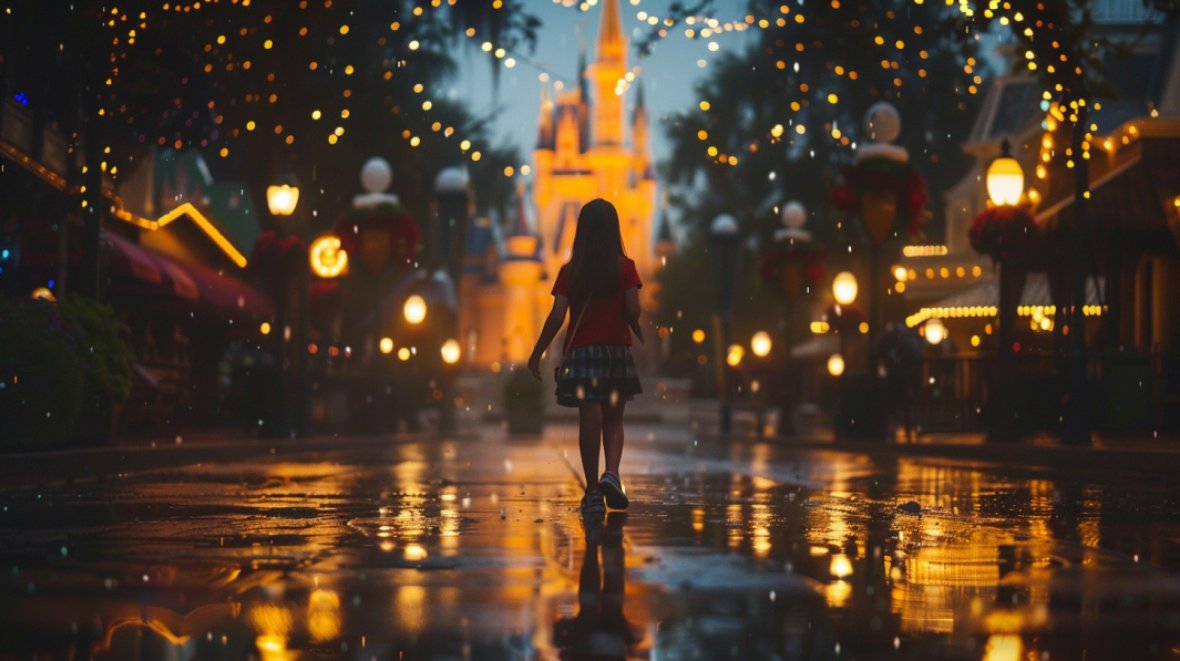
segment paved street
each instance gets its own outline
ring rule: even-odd
[[[790,444],[716,443],[664,428],[635,426],[624,455],[623,472],[634,506],[585,531],[574,508],[580,493],[574,428],[554,426],[543,439],[507,439],[497,429],[455,440],[369,438],[174,448],[91,456],[83,480],[65,453],[45,463],[43,485],[8,483],[0,492],[1,658],[216,659],[537,659],[582,658],[713,659],[833,658],[1096,659],[1174,658],[1180,649],[1180,489],[1158,465],[1046,451],[1004,469],[980,456],[957,458],[884,447],[868,453]]]

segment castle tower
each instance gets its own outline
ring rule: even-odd
[[[624,141],[623,110],[622,94],[616,92],[616,87],[626,72],[626,43],[623,33],[617,0],[605,0],[596,45],[595,62],[585,74],[591,80],[594,94],[593,113],[593,146],[622,146]]]
[[[635,108],[632,115],[632,176],[635,181],[652,178],[649,143],[649,122],[645,105],[643,83],[640,81],[637,87]]]
[[[537,140],[534,150],[533,161],[535,170],[534,201],[536,207],[542,209],[547,206],[552,195],[552,178],[547,175],[552,171],[555,157],[556,139],[555,113],[554,104],[550,94],[550,87],[548,82],[542,83],[541,100],[538,118],[538,129]]]
[[[516,211],[512,226],[505,240],[505,258],[500,267],[500,282],[504,292],[504,332],[506,358],[511,362],[522,363],[527,360],[533,344],[540,331],[543,312],[539,305],[538,290],[543,288],[544,265],[540,256],[540,239],[530,226],[526,215],[524,188],[518,186]]]

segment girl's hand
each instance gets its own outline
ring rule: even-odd
[[[540,371],[540,355],[534,354],[530,356],[528,363],[528,368],[538,381],[542,381],[542,377]]]

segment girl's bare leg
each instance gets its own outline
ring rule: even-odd
[[[603,408],[600,402],[594,401],[587,401],[580,404],[579,427],[579,442],[581,458],[585,477],[587,490],[597,489],[598,483],[599,447],[603,437]]]
[[[606,470],[618,475],[624,441],[623,418],[625,403],[621,401],[614,405],[602,404],[602,433]]]

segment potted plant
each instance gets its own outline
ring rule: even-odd
[[[507,420],[509,433],[514,435],[539,434],[543,431],[543,419],[545,404],[544,385],[526,370],[513,370],[505,383],[503,394],[503,406]]]

